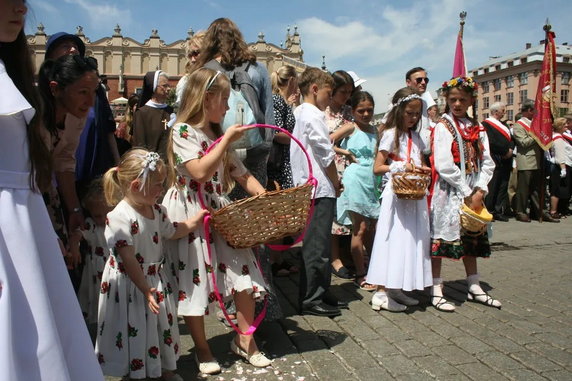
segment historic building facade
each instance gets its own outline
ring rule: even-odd
[[[532,48],[532,44],[527,43],[524,50],[504,56],[492,58],[482,66],[471,70],[470,74],[479,85],[476,111],[479,121],[489,117],[489,108],[493,103],[501,101],[507,104],[506,119],[511,120],[518,114],[523,102],[528,99],[535,100],[544,54],[544,42]],[[556,100],[560,116],[572,112],[572,94],[570,94],[572,87],[571,79],[572,71],[572,47],[567,44],[556,45]]]
[[[187,60],[186,50],[187,42],[194,34],[192,28],[188,31],[186,39],[166,44],[160,37],[157,30],[153,29],[148,39],[141,43],[129,37],[123,36],[121,28],[117,25],[112,36],[93,41],[86,37],[81,26],[77,27],[76,35],[86,44],[86,56],[97,58],[100,74],[105,76],[109,90],[108,97],[110,101],[121,97],[125,98],[141,89],[144,76],[146,72],[161,69],[170,75],[170,84],[174,87],[184,73]],[[249,44],[249,48],[255,52],[258,61],[266,66],[270,73],[285,64],[289,64],[297,68],[301,72],[306,66],[303,61],[300,35],[295,27],[293,33],[287,30],[284,48],[265,41],[264,35],[260,33],[256,42]],[[46,43],[49,37],[44,30],[44,26],[40,23],[35,34],[28,36],[28,42],[31,48],[36,67],[38,69],[44,60]]]

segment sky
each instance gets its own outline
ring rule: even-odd
[[[428,88],[434,96],[441,83],[451,77],[456,40],[459,27],[459,12],[467,11],[464,35],[465,59],[469,70],[483,65],[493,56],[502,56],[524,50],[527,41],[537,46],[544,37],[542,27],[548,17],[556,36],[557,45],[568,41],[572,45],[572,0],[471,0],[418,0],[414,1],[400,0],[198,0],[27,0],[29,9],[26,32],[32,35],[41,22],[49,35],[63,30],[74,34],[77,26],[81,25],[86,36],[92,41],[111,36],[116,23],[121,26],[123,36],[142,42],[150,36],[152,29],[158,29],[159,35],[167,44],[186,38],[189,27],[196,31],[206,28],[216,18],[227,17],[233,20],[241,30],[247,42],[255,42],[259,33],[264,33],[266,41],[279,46],[285,39],[287,28],[297,26],[300,33],[305,62],[312,66],[321,66],[324,55],[328,71],[351,70],[368,81],[361,86],[373,95],[376,103],[376,113],[383,112],[392,95],[405,84],[404,75],[408,69],[418,66],[426,68],[430,79]]]

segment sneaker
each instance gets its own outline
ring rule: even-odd
[[[255,354],[250,355],[236,344],[234,337],[231,341],[230,346],[231,351],[237,355],[243,358],[247,361],[252,365],[256,367],[263,368],[271,365],[271,360],[266,357],[261,351]]]
[[[221,372],[221,368],[218,362],[213,357],[213,360],[206,362],[200,362],[196,353],[195,354],[194,358],[200,373],[208,375],[217,374]]]
[[[400,289],[391,289],[387,291],[387,295],[391,298],[395,300],[397,302],[406,306],[415,306],[419,304],[418,300],[410,297],[403,293],[404,292]]]

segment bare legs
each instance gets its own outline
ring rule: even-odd
[[[349,211],[352,224],[351,253],[356,268],[357,280],[359,285],[365,278],[369,256],[371,252],[373,244],[373,230],[375,227],[376,220],[371,219],[356,213]]]

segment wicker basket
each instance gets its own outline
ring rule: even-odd
[[[287,131],[278,127],[269,125],[255,125],[258,127],[271,128],[285,133],[302,148],[308,161],[309,171],[309,179],[307,183],[294,188],[272,191],[234,202],[212,213],[211,218],[212,225],[231,247],[239,249],[252,247],[301,233],[307,224],[312,203],[313,184],[314,179],[310,160],[302,144]],[[207,151],[211,150],[221,139],[212,144]]]
[[[470,209],[464,202],[460,210],[460,220],[462,229],[464,230],[466,234],[477,236],[483,234],[487,230],[487,226],[492,220],[492,216],[485,207],[477,214],[474,210]]]
[[[429,174],[410,172],[397,172],[392,175],[392,184],[393,190],[397,197],[401,199],[415,200],[419,200],[424,198],[432,178]]]

